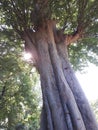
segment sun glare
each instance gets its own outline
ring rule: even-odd
[[[24,52],[23,54],[24,60],[31,60],[32,56],[30,53]]]
[[[88,68],[85,69],[87,73],[81,74],[79,72],[77,73],[76,74],[79,81],[87,97],[89,101],[93,101],[98,99],[98,67],[90,63]]]

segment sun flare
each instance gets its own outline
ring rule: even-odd
[[[32,56],[29,52],[24,52],[23,55],[24,60],[31,60]]]

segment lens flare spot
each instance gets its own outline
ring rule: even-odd
[[[30,53],[24,52],[23,56],[25,60],[31,60],[32,56]]]

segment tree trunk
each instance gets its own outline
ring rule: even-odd
[[[82,115],[83,120],[85,124],[87,130],[96,130],[98,129],[98,125],[96,121],[93,113],[86,97],[76,77],[74,73],[68,60],[68,57],[66,51],[67,53],[67,49],[65,48],[67,48],[63,43],[59,45],[58,43],[57,48],[59,54],[62,65],[63,70],[65,78],[66,78],[67,82],[68,83],[70,88],[73,93],[77,104],[80,111]]]
[[[88,103],[81,89],[76,80],[72,70],[68,61],[67,52],[67,48],[64,44],[64,42],[60,42],[56,43],[55,36],[55,31],[51,22],[47,22],[47,23],[36,31],[34,35],[33,39],[35,39],[36,44],[34,44],[34,45],[36,49],[36,54],[38,59],[34,61],[36,61],[37,68],[40,74],[41,84],[43,99],[43,107],[41,117],[41,125],[40,130],[98,130],[97,124],[92,113]],[[32,42],[32,38],[30,34],[29,40],[28,41],[26,37],[27,42]],[[31,45],[29,48],[31,49],[32,52]]]

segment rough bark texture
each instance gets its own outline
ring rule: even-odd
[[[28,47],[32,53],[34,57],[37,68],[40,74],[41,84],[43,99],[43,107],[41,117],[41,125],[40,130],[98,130],[98,127],[91,110],[86,98],[83,92],[74,75],[69,63],[67,53],[67,47],[68,46],[64,45],[65,41],[63,38],[66,36],[62,37],[61,38],[61,33],[58,33],[55,28],[54,23],[49,21],[50,22],[46,22],[46,24],[41,27],[34,33],[34,37],[30,33],[25,39],[26,42],[29,43]],[[31,47],[31,43],[33,44]],[[35,50],[34,51],[34,52],[31,51]]]

